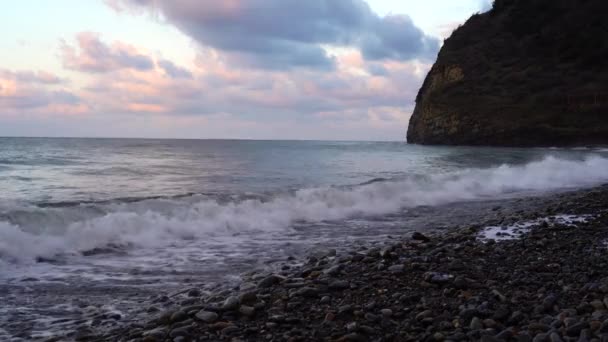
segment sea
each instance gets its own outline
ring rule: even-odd
[[[42,340],[60,331],[87,324],[98,330],[115,325],[100,319],[128,320],[160,292],[167,293],[190,287],[214,288],[236,286],[242,273],[284,267],[288,260],[294,263],[316,250],[332,248],[340,251],[417,231],[436,230],[470,222],[503,201],[590,187],[608,183],[608,148],[530,148],[434,147],[409,145],[404,142],[199,140],[39,138],[0,138],[0,340]]]

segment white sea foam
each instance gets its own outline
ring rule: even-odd
[[[350,188],[338,188],[334,187],[303,189],[288,195],[280,195],[268,200],[254,199],[224,203],[207,198],[193,200],[148,200],[143,202],[118,205],[106,205],[102,213],[95,210],[91,213],[74,215],[74,208],[55,208],[39,209],[54,217],[54,225],[46,225],[44,213],[32,216],[32,222],[20,221],[20,225],[0,221],[0,259],[12,262],[34,261],[37,256],[50,257],[54,255],[76,253],[109,246],[144,248],[168,246],[176,241],[205,239],[260,232],[278,232],[289,230],[296,221],[316,222],[326,220],[338,220],[352,217],[391,213],[403,208],[421,205],[435,205],[458,201],[491,198],[528,191],[539,192],[567,188],[591,186],[608,181],[608,159],[596,155],[581,161],[559,159],[552,157],[520,166],[505,165],[488,169],[471,169],[454,173],[413,177],[398,181],[376,182]],[[59,219],[70,210],[70,218],[63,221]]]
[[[500,226],[490,226],[486,227],[479,233],[478,238],[484,241],[491,240],[500,241],[520,239],[526,234],[530,232],[533,227],[545,222],[551,225],[557,224],[562,225],[571,225],[576,226],[577,224],[584,223],[590,220],[594,216],[588,215],[570,215],[562,214],[564,215],[559,215],[521,222],[518,222],[510,225]]]

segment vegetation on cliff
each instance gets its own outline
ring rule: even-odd
[[[426,144],[500,145],[515,146],[542,146],[608,144],[608,21],[605,16],[608,11],[608,0],[497,0],[489,12],[473,16],[447,39],[439,54],[437,61],[429,73],[416,99],[416,107],[409,126],[408,142]]]

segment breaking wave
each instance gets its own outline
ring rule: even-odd
[[[312,188],[266,197],[251,196],[229,200],[204,195],[164,198],[151,198],[139,201],[87,203],[62,206],[28,206],[12,207],[0,216],[0,259],[9,262],[32,262],[61,255],[77,255],[107,248],[143,248],[168,246],[179,240],[194,240],[248,233],[288,231],[296,223],[335,220],[386,214],[421,205],[437,205],[461,201],[500,197],[511,194],[552,191],[568,188],[581,188],[608,182],[608,159],[596,156],[576,161],[551,157],[519,166],[505,165],[487,169],[470,169],[448,174],[413,176],[397,180],[378,179],[352,187],[336,187]]]

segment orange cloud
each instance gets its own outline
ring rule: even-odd
[[[167,111],[167,108],[163,106],[159,105],[150,104],[144,103],[131,103],[126,105],[126,107],[129,111],[136,112],[162,113]]]

